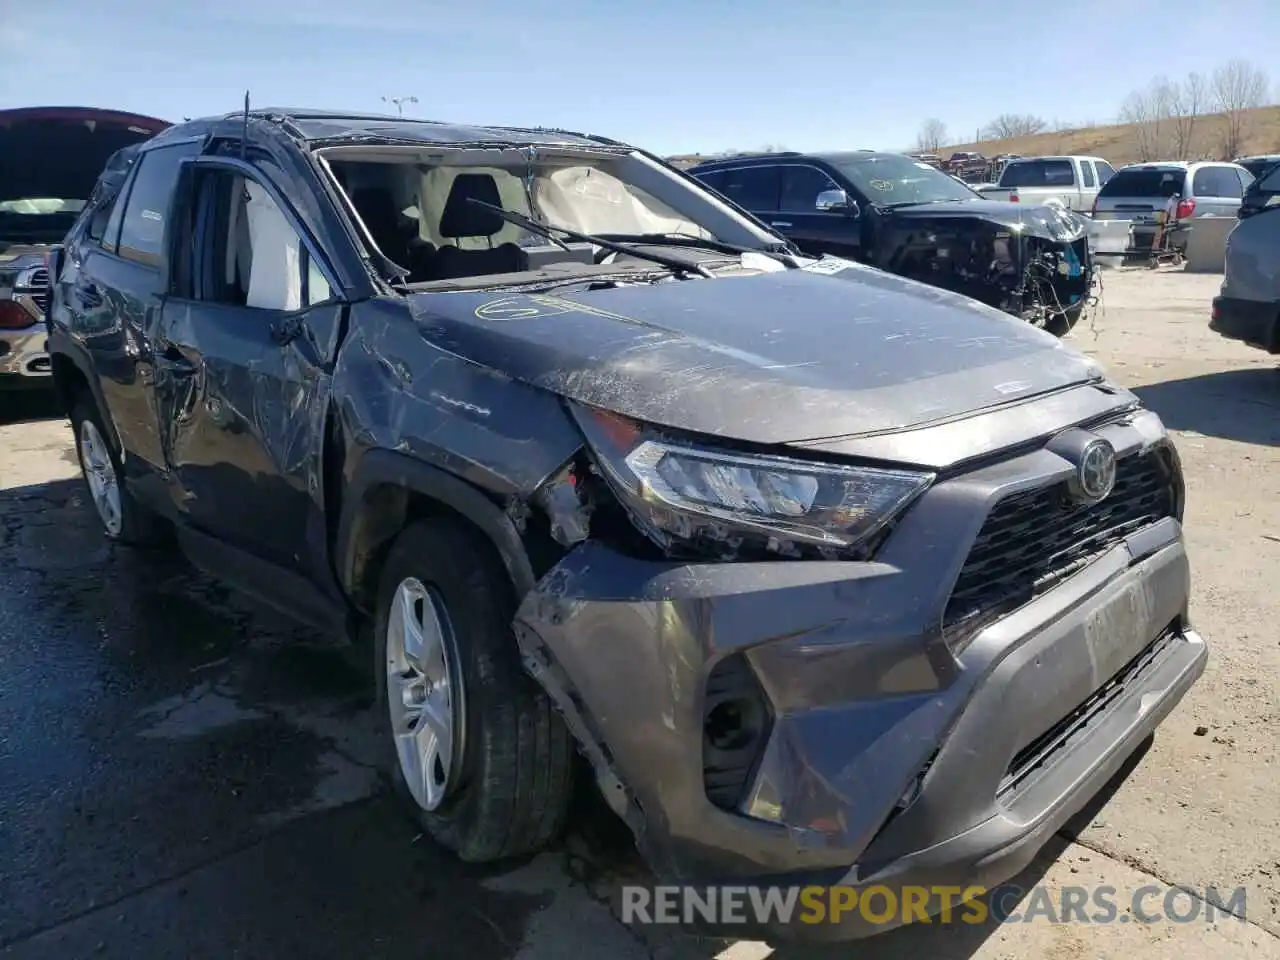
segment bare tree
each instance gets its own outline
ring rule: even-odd
[[[1208,100],[1208,87],[1205,76],[1192,70],[1180,83],[1171,86],[1171,110],[1173,117],[1174,150],[1176,159],[1193,159],[1195,132],[1198,118],[1204,113]]]
[[[989,123],[983,130],[982,135],[984,139],[999,140],[1033,135],[1044,130],[1046,126],[1045,122],[1040,118],[1029,114],[1002,114]]]
[[[1269,78],[1265,70],[1243,59],[1233,59],[1217,69],[1212,78],[1212,95],[1215,106],[1222,115],[1221,136],[1222,158],[1229,160],[1240,154],[1252,124],[1251,111],[1265,104],[1270,90]]]
[[[917,151],[924,153],[936,153],[947,140],[947,126],[940,120],[933,117],[924,121],[917,138]]]
[[[1165,143],[1173,124],[1174,105],[1176,100],[1175,87],[1165,76],[1156,76],[1145,89],[1132,91],[1122,104],[1119,119],[1121,123],[1134,126],[1140,161],[1148,161],[1158,159],[1165,149]]]

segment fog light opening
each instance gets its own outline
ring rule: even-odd
[[[741,750],[751,745],[759,736],[763,726],[763,716],[759,704],[747,699],[735,698],[718,702],[708,711],[704,725],[704,733],[707,743],[716,750],[731,751]]]

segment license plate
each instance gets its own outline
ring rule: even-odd
[[[1103,606],[1092,613],[1087,622],[1085,632],[1091,660],[1097,676],[1104,679],[1113,675],[1144,647],[1152,635],[1152,613],[1149,596],[1141,584],[1130,583]]]

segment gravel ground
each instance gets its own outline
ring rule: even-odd
[[[0,953],[15,957],[465,957],[472,960],[582,956],[760,960],[772,952],[765,944],[702,940],[665,930],[626,930],[611,909],[621,877],[645,875],[607,816],[585,801],[563,846],[525,864],[495,872],[463,868],[441,856],[400,817],[371,769],[370,690],[343,651],[328,649],[174,560],[143,557],[102,543],[82,498],[68,426],[30,396],[10,405],[0,431],[0,932]],[[1212,646],[1208,672],[1103,804],[1053,843],[1018,884],[1113,887],[1121,907],[1142,887],[1247,888],[1246,918],[1186,923],[1020,924],[908,929],[853,946],[772,949],[776,960],[818,960],[825,957],[1054,958],[1280,957],[1280,633],[1280,453],[1280,372],[1274,359],[1208,332],[1208,305],[1220,278],[1164,270],[1107,272],[1102,313],[1072,337],[1162,415],[1176,437],[1188,480],[1187,532],[1195,575],[1194,620]]]

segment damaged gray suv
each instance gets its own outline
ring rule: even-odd
[[[659,876],[694,883],[994,884],[1010,876],[1123,765],[1202,673],[1207,649],[1189,623],[1180,462],[1158,417],[1053,336],[961,296],[836,258],[808,259],[758,220],[647,153],[602,137],[289,110],[258,110],[179,125],[114,157],[52,266],[49,348],[91,496],[108,538],[140,544],[173,534],[192,561],[318,628],[372,638],[389,772],[429,836],[469,862],[536,851],[562,828],[578,751]],[[846,924],[799,933],[851,937],[874,932],[851,910]]]

